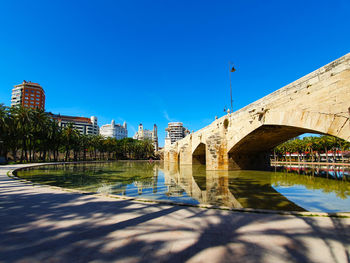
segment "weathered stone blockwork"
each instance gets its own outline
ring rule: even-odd
[[[268,167],[268,152],[277,145],[289,139],[306,132],[332,135],[350,141],[350,53],[290,84],[235,112],[220,118],[204,128],[188,136],[165,149],[165,162],[179,162],[183,164],[189,164],[205,159],[207,170],[250,169],[264,169]]]

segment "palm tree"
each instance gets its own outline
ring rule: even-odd
[[[311,162],[315,161],[314,160],[314,153],[316,138],[312,136],[308,137],[304,137],[303,140],[305,152],[306,151],[311,153]]]
[[[144,159],[155,155],[151,140],[140,141],[129,138],[125,138],[121,140],[117,140],[114,138],[104,138],[98,135],[88,136],[82,135],[74,128],[73,124],[69,124],[63,129],[59,127],[57,122],[50,118],[43,110],[18,107],[7,108],[2,104],[0,104],[0,155],[4,155],[7,160],[8,152],[11,152],[15,162],[16,161],[17,151],[21,151],[20,161],[36,161],[38,158],[43,161],[54,159],[57,162],[60,151],[64,152],[66,162],[70,159],[70,154],[73,149],[74,160],[81,159],[81,153],[83,160],[86,160],[86,151],[89,150],[97,158],[98,151],[100,159],[122,158],[137,159]]]
[[[81,135],[80,134],[79,139],[80,150],[83,151],[83,160],[86,161],[86,155],[87,149],[88,151],[90,137],[87,135]]]
[[[92,135],[91,138],[91,146],[90,146],[92,151],[94,152],[94,158],[96,161],[97,157],[97,151],[100,147],[101,140],[103,140],[103,137],[99,135]]]
[[[11,107],[11,113],[15,119],[14,124],[15,122],[15,126],[17,138],[16,139],[21,142],[21,154],[20,161],[23,162],[24,158],[28,163],[28,142],[30,138],[31,134],[31,109],[26,108],[22,107]]]
[[[333,140],[331,136],[324,135],[319,138],[319,143],[322,148],[323,146],[324,151],[326,155],[326,162],[329,163],[329,161],[328,150],[332,148],[333,144]]]
[[[329,147],[332,151],[333,149],[333,161],[335,164],[336,160],[336,154],[339,147],[339,139],[337,137],[331,136],[327,136],[328,138]]]
[[[3,105],[5,104],[0,104],[0,158],[2,155],[5,159],[5,162],[7,162],[8,143],[9,131],[9,120],[10,116],[9,115],[8,108]]]
[[[48,114],[44,112],[44,110],[37,108],[32,111],[31,118],[31,134],[30,149],[32,152],[32,159],[35,160],[36,156],[36,151],[39,150],[40,152],[40,157],[42,157],[44,151],[45,153],[45,158],[46,156],[47,143],[48,133],[49,119]]]
[[[69,161],[67,160],[70,159],[70,150],[73,149],[74,144],[78,135],[78,132],[74,127],[72,123],[68,123],[68,125],[63,129],[62,134],[62,138],[64,143],[65,155],[65,161]]]
[[[341,154],[341,159],[342,163],[344,163],[344,159],[343,152],[346,150],[350,149],[350,142],[348,141],[342,140],[344,139],[337,138],[338,147],[339,147]]]
[[[56,161],[58,160],[60,146],[63,144],[63,139],[62,130],[60,126],[59,128],[57,121],[50,119],[48,123],[47,142],[46,146],[48,151],[52,151],[49,155],[50,161],[51,159],[51,154],[53,155],[53,160]]]

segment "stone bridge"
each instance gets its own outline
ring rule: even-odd
[[[286,86],[235,112],[222,117],[205,127],[172,144],[164,149],[164,161],[182,164],[205,164],[207,170],[260,169],[268,169],[270,165],[269,154],[272,149],[281,143],[304,133],[329,134],[350,141],[350,53]]]

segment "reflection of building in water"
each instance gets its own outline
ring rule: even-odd
[[[175,179],[171,177],[168,173],[164,173],[164,184],[167,188],[167,192],[165,194],[170,197],[179,197],[184,195],[185,190],[181,187],[178,184],[175,180]]]
[[[181,197],[183,196],[185,191],[181,187],[174,183],[175,184],[171,185],[168,186],[168,190],[165,194],[169,197]]]
[[[157,164],[154,168],[153,183],[153,193],[157,193],[158,176],[159,170],[158,171],[158,167]]]
[[[148,189],[152,188],[153,192],[153,193],[157,193],[158,174],[159,170],[157,165],[154,166],[153,176],[151,180],[149,178],[148,181],[134,181],[134,185],[136,186],[138,190],[138,194],[141,195],[144,189]]]
[[[141,195],[144,189],[154,188],[153,187],[153,180],[151,181],[134,181],[134,185],[136,186],[138,190],[138,194]]]
[[[108,185],[103,183],[102,185],[98,187],[96,191],[97,193],[106,194],[114,194],[125,195],[126,191],[126,185],[121,183],[116,183]]]
[[[169,178],[166,183],[164,183],[168,190],[167,191],[165,194],[169,197],[180,197],[184,195],[185,190],[176,183],[173,179]]]

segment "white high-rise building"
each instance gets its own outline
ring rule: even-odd
[[[185,137],[189,134],[190,134],[190,131],[184,127],[182,122],[170,122],[169,124],[168,122],[168,127],[165,129],[167,133],[165,140],[165,146],[172,144],[177,141]]]
[[[151,140],[155,151],[158,151],[158,141],[157,130],[157,126],[158,125],[154,124],[153,131],[145,129],[144,129],[142,124],[139,124],[138,130],[133,137],[133,139],[142,140],[148,139]]]
[[[64,128],[70,123],[72,123],[74,128],[80,132],[80,134],[91,135],[98,135],[99,133],[99,127],[97,121],[97,117],[93,116],[89,118],[84,117],[70,116],[49,113],[51,117],[52,118],[57,121],[58,125],[63,128]]]
[[[128,135],[126,122],[123,123],[123,125],[119,124],[115,124],[115,122],[116,121],[112,120],[111,124],[106,124],[100,127],[100,135],[107,137],[115,138],[119,140],[120,139],[126,138]]]

